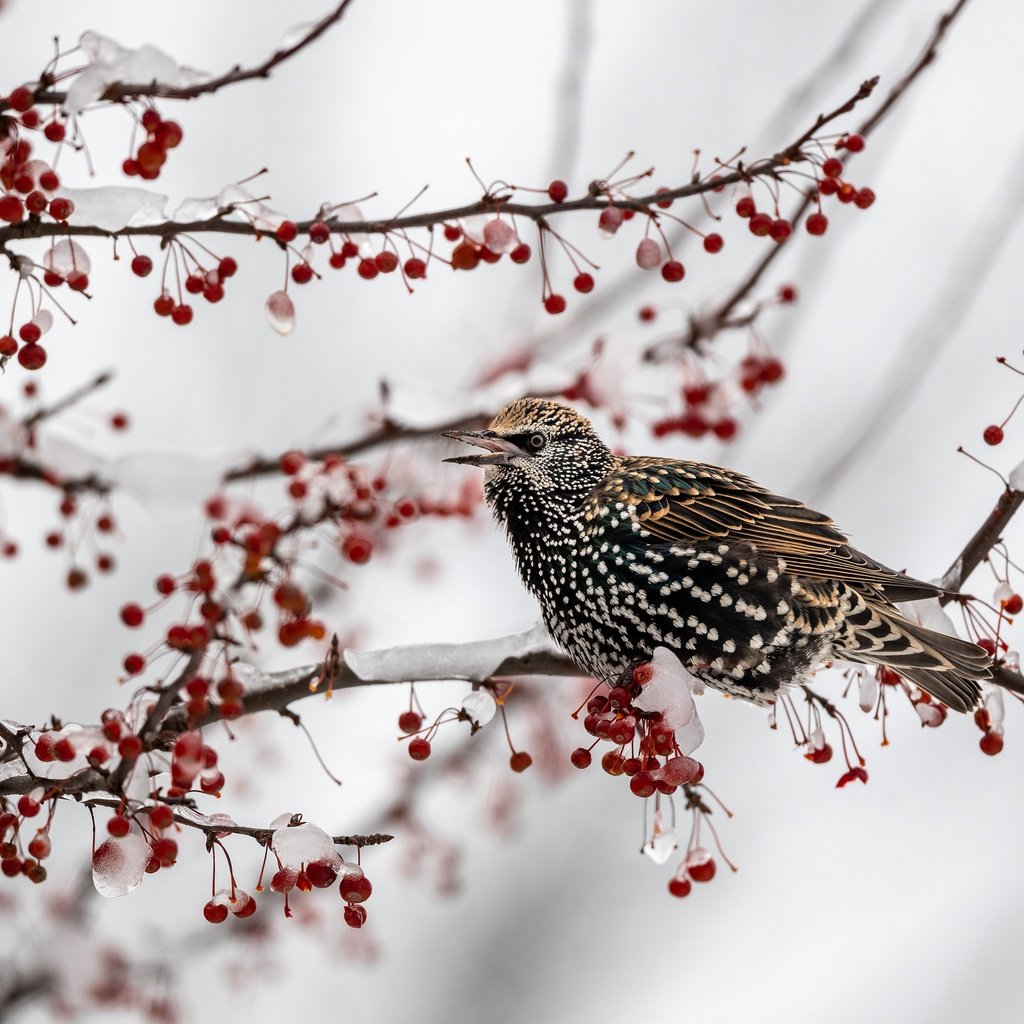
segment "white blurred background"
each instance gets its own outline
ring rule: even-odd
[[[511,776],[496,733],[467,774],[423,786],[416,815],[435,837],[421,845],[409,830],[365,859],[375,890],[364,936],[345,932],[334,893],[305,897],[317,920],[277,922],[265,943],[237,942],[201,922],[208,867],[198,839],[183,836],[181,861],[120,902],[89,902],[89,941],[53,934],[45,906],[88,855],[85,811],[61,808],[47,885],[12,885],[5,947],[13,962],[62,960],[82,980],[89,954],[108,940],[146,951],[169,967],[166,983],[188,1021],[327,1014],[392,1021],[591,1021],[688,1016],[704,1021],[1018,1021],[1024,990],[1018,959],[1023,916],[1020,711],[1009,707],[1005,753],[987,759],[969,719],[924,732],[910,708],[898,704],[887,749],[852,701],[849,713],[868,759],[869,785],[833,789],[838,766],[810,766],[760,711],[710,693],[701,700],[708,780],[736,814],[718,828],[738,871],[677,902],[664,891],[670,872],[639,856],[641,803],[599,770]],[[160,110],[182,122],[186,136],[154,186],[177,202],[270,168],[257,186],[294,217],[376,190],[365,210],[386,217],[429,183],[423,210],[477,199],[466,156],[484,177],[540,186],[558,174],[578,193],[633,148],[661,185],[688,180],[694,147],[707,156],[774,152],[877,73],[880,98],[918,53],[944,5],[929,0],[843,5],[797,0],[772,3],[536,2],[358,0],[335,29],[270,79]],[[760,321],[788,372],[732,443],[657,441],[638,423],[620,439],[626,448],[725,463],[826,510],[873,556],[925,578],[939,576],[992,506],[1000,484],[954,450],[962,443],[1007,473],[1024,455],[1016,421],[1001,448],[982,452],[982,428],[1003,418],[1020,389],[993,357],[1020,355],[1022,230],[1019,40],[1024,11],[1010,0],[971,1],[930,68],[853,164],[853,178],[879,194],[869,212],[836,207],[828,235],[790,244],[763,287],[795,282],[801,301]],[[602,242],[589,217],[562,218],[558,225],[604,268],[590,299],[574,296],[561,323],[542,312],[538,266],[496,265],[466,275],[435,272],[409,297],[395,276],[364,283],[350,269],[293,292],[299,310],[296,334],[282,340],[265,324],[263,299],[282,279],[276,248],[226,241],[241,268],[221,305],[198,304],[195,323],[183,330],[153,316],[154,278],[140,283],[93,244],[92,302],[77,304],[81,324],[53,330],[45,393],[60,396],[104,367],[116,368],[114,384],[52,429],[102,452],[261,453],[356,436],[384,378],[416,385],[446,410],[466,399],[481,368],[542,331],[561,329],[545,358],[578,370],[598,334],[623,358],[729,289],[765,246],[727,213],[721,256],[683,249],[688,278],[673,288],[634,269],[629,232]],[[53,493],[7,482],[0,491],[5,527],[24,551],[2,571],[0,709],[4,718],[87,720],[126,697],[115,681],[130,639],[116,619],[121,603],[150,594],[155,575],[187,566],[203,536],[195,520],[116,497],[119,571],[75,595],[63,589],[64,557],[44,549],[41,536],[57,519]],[[410,527],[383,556],[347,573],[351,588],[324,610],[328,626],[368,647],[435,639],[474,639],[529,627],[536,617],[497,531],[484,515]],[[393,737],[406,691],[353,693],[299,709],[344,786],[336,790],[287,721],[246,722],[228,762],[223,810],[252,825],[297,809],[333,832],[374,830],[408,766]],[[3,90],[37,75],[57,34],[67,43],[89,27],[131,46],[151,41],[189,65],[212,71],[261,61],[293,26],[324,14],[327,0],[153,4],[11,0],[0,14]],[[84,120],[97,178],[78,160],[60,164],[66,185],[116,183],[130,130],[124,114],[104,110]],[[625,393],[652,418],[674,382],[665,371],[631,371]],[[566,151],[563,78],[571,49],[582,95]],[[551,680],[551,701],[566,722],[578,688]],[[466,688],[424,685],[419,696],[436,711]],[[131,412],[133,430],[112,436],[99,415],[117,407]],[[629,282],[618,303],[587,313],[620,274]],[[52,1006],[37,1000],[14,1016],[29,1023],[51,1019]],[[232,843],[240,873],[254,875],[258,851]],[[437,465],[433,487],[455,490],[461,471]],[[662,310],[655,329],[638,323],[637,307],[651,300]],[[23,375],[16,368],[0,385],[13,406]],[[457,852],[457,887],[446,889],[448,847]],[[137,1010],[104,1010],[86,1019],[138,1019]],[[463,740],[452,731],[434,744],[439,757]],[[973,585],[987,599],[994,584],[984,566]],[[562,741],[564,759],[584,734],[577,725]],[[531,725],[512,708],[513,729],[529,738]]]

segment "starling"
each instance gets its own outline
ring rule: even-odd
[[[978,680],[989,676],[990,659],[979,646],[926,628],[906,618],[893,603],[939,597],[944,591],[887,567],[854,549],[829,518],[730,470],[694,462],[653,457],[618,457],[602,442],[586,419],[568,406],[527,397],[507,405],[483,432],[449,431],[445,435],[485,450],[445,461],[487,468],[484,491],[488,505],[506,530],[521,580],[539,601],[547,629],[578,666],[596,678],[611,681],[649,658],[659,645],[672,649],[691,673],[717,689],[763,706],[773,704],[777,693],[832,657],[891,668],[953,709],[967,712],[980,700]]]

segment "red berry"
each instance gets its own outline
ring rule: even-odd
[[[327,224],[321,221],[317,221],[310,225],[309,234],[310,241],[316,244],[322,244],[328,241],[330,234],[330,230]]]
[[[708,858],[707,860],[697,864],[688,865],[688,872],[693,881],[702,882],[708,882],[713,878],[716,872],[716,863],[712,858]]]
[[[636,795],[642,798],[646,798],[652,796],[657,788],[651,774],[645,771],[639,771],[630,778],[630,789]]]
[[[175,307],[174,299],[165,291],[154,302],[154,310],[159,316],[166,317],[171,315]]]
[[[581,272],[575,278],[573,283],[575,290],[581,293],[589,293],[594,288],[594,280],[591,274],[586,272]]]
[[[416,737],[410,741],[408,751],[410,757],[415,760],[420,761],[424,760],[431,755],[431,745],[427,740],[421,737]]]
[[[716,233],[711,233],[704,237],[703,246],[708,253],[713,254],[720,252],[724,245],[724,241],[721,235]]]
[[[524,751],[517,751],[512,753],[510,760],[510,767],[512,771],[519,773],[526,771],[532,765],[533,761],[532,756],[528,753]]]
[[[177,122],[171,121],[165,121],[158,125],[156,132],[156,143],[164,149],[169,149],[176,148],[180,143],[183,137],[183,130]]]
[[[560,295],[552,293],[545,298],[544,303],[544,307],[547,312],[552,315],[557,315],[565,311],[566,305],[566,301],[564,297]]]
[[[468,241],[463,241],[453,249],[451,256],[452,265],[454,269],[467,271],[475,269],[479,262],[480,258],[479,251],[477,247]]]
[[[192,320],[193,316],[192,307],[186,304],[179,304],[174,306],[171,312],[171,318],[174,323],[180,326],[188,325]]]
[[[292,220],[283,220],[277,228],[275,234],[279,242],[286,243],[293,241],[297,236],[298,231],[297,226]]]
[[[25,86],[14,88],[8,97],[8,103],[11,108],[17,112],[22,113],[30,109],[34,104],[34,92]]]
[[[443,230],[444,236],[447,241],[454,242],[459,240],[462,236],[462,229],[457,225],[446,224]]]
[[[39,831],[29,843],[27,848],[30,856],[38,860],[44,859],[50,855],[52,848],[51,840],[45,832]]]
[[[291,269],[291,278],[298,284],[304,284],[309,282],[313,276],[313,270],[310,264],[304,261],[294,265]]]
[[[0,355],[7,356],[14,355],[18,349],[18,343],[14,337],[10,335],[5,335],[0,338]]]
[[[226,920],[228,914],[228,910],[227,906],[210,900],[204,905],[203,912],[204,916],[209,923],[219,924]]]
[[[356,564],[365,564],[370,558],[373,552],[373,546],[370,540],[364,537],[354,534],[345,538],[341,548],[343,554],[351,561]]]
[[[136,675],[142,672],[145,667],[145,660],[141,655],[133,653],[128,655],[124,658],[123,665],[126,672],[130,675]]]
[[[726,418],[716,422],[712,426],[713,433],[720,439],[725,440],[729,440],[733,438],[737,431],[737,424],[735,420],[730,418]]]
[[[142,624],[144,617],[144,610],[136,603],[130,603],[123,606],[120,613],[122,621],[128,626],[132,628],[138,627]]]
[[[131,269],[134,274],[139,277],[145,277],[149,275],[154,267],[150,257],[143,254],[139,254],[134,257],[131,262]]]
[[[17,804],[19,813],[24,817],[34,817],[39,813],[41,805],[31,796],[27,794],[20,796]]]
[[[132,760],[138,758],[141,754],[143,750],[143,745],[141,740],[137,735],[131,734],[122,738],[119,742],[118,747],[118,751],[121,757]]]
[[[122,837],[128,834],[130,830],[130,821],[126,816],[119,814],[115,814],[107,821],[107,829],[110,835],[116,837]]]
[[[53,745],[53,751],[55,758],[59,761],[64,762],[68,762],[74,759],[76,752],[73,744],[68,737],[63,737]]]
[[[856,134],[851,134],[841,140],[841,145],[851,152],[861,152],[865,146],[865,141],[862,135]]]
[[[30,214],[38,216],[47,208],[48,202],[45,195],[41,192],[37,190],[32,190],[26,197],[24,201],[26,208]]]
[[[741,197],[736,204],[736,214],[742,218],[752,218],[756,212],[756,206],[752,197],[748,195]]]
[[[650,306],[643,306],[638,311],[638,316],[641,322],[651,322],[655,320],[657,313],[654,307]]]
[[[10,223],[19,223],[24,219],[25,209],[22,200],[16,196],[11,194],[0,196],[0,220],[6,221]]]
[[[47,357],[45,350],[39,344],[27,344],[18,351],[17,357],[20,364],[26,369],[32,371],[40,369],[45,364]]]
[[[191,294],[200,294],[203,290],[206,284],[206,278],[204,273],[192,273],[187,276],[185,282],[185,290]]]
[[[838,178],[842,173],[843,169],[843,165],[842,161],[835,157],[828,157],[822,165],[822,171],[825,176],[832,178]]]
[[[792,232],[792,224],[787,220],[783,218],[778,218],[772,222],[769,233],[771,237],[774,241],[781,242],[788,238]]]
[[[340,886],[340,896],[349,903],[363,903],[372,893],[372,883],[362,874],[353,872],[343,876]]]
[[[692,885],[689,879],[682,877],[673,877],[668,884],[668,891],[674,896],[680,898],[684,898],[690,894],[692,890]]]
[[[74,212],[74,205],[68,198],[58,197],[50,201],[49,208],[50,214],[58,221],[66,221],[70,215]]]
[[[370,280],[378,276],[379,270],[374,260],[370,258],[364,258],[359,261],[357,271],[359,276],[366,280]]]
[[[408,710],[399,715],[398,726],[404,733],[409,734],[417,732],[422,726],[423,719],[420,714],[412,710]]]
[[[165,804],[158,804],[149,808],[149,816],[151,824],[156,828],[161,829],[165,829],[170,827],[174,821],[172,808]]]
[[[178,850],[178,844],[174,839],[165,836],[155,841],[152,845],[154,855],[162,867],[171,867],[176,861]]]
[[[1001,426],[995,425],[990,425],[985,430],[983,434],[983,438],[986,443],[992,446],[1000,444],[1004,438],[1004,432]]]
[[[559,179],[555,179],[548,185],[547,193],[552,201],[556,203],[562,203],[567,198],[568,192],[568,187],[566,183]]]
[[[586,769],[592,764],[592,755],[590,750],[586,748],[580,747],[574,750],[570,757],[571,764],[579,769]]]
[[[326,888],[332,885],[336,879],[337,875],[335,870],[330,864],[323,861],[313,861],[308,864],[306,868],[306,873],[309,880],[312,885],[318,888]]]
[[[365,922],[367,915],[366,909],[361,906],[349,904],[344,908],[344,919],[346,924],[353,928],[361,928]]]
[[[1021,612],[1024,607],[1024,599],[1018,594],[1014,594],[1003,603],[1003,607],[1006,612],[1011,615],[1015,615]]]
[[[89,282],[88,276],[84,273],[80,271],[73,271],[68,274],[66,279],[69,288],[76,291],[84,291],[87,289]]]
[[[675,283],[681,281],[685,275],[685,269],[682,263],[674,259],[666,262],[662,267],[661,273],[664,280],[671,283]]]
[[[37,324],[30,322],[21,326],[19,330],[19,337],[27,343],[32,344],[38,342],[41,336],[41,331]]]
[[[818,211],[808,216],[806,223],[807,232],[812,235],[819,236],[823,235],[826,231],[828,226],[828,220],[826,216]]]
[[[399,262],[397,255],[393,252],[389,250],[385,250],[373,257],[378,270],[382,273],[392,273],[397,269]]]
[[[986,755],[993,756],[998,754],[1002,751],[1004,744],[1003,736],[995,731],[990,730],[985,732],[979,741],[979,747]]]
[[[755,213],[749,220],[749,229],[754,236],[762,237],[770,234],[773,222],[771,217],[767,214],[763,213]]]
[[[856,191],[853,201],[856,206],[861,209],[866,209],[874,203],[875,199],[875,194],[871,188],[863,188]]]
[[[404,272],[407,277],[414,280],[426,278],[426,264],[422,259],[415,257],[407,259],[404,265]]]
[[[797,291],[795,287],[789,284],[780,286],[778,293],[778,302],[787,304],[795,302],[797,298]]]
[[[525,243],[519,243],[511,252],[509,255],[510,260],[517,264],[525,264],[531,257],[532,252],[530,246]]]

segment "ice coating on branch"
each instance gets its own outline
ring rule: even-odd
[[[63,107],[68,114],[77,114],[91,103],[100,98],[107,86],[116,82],[148,85],[152,83],[174,88],[184,88],[206,81],[209,75],[181,65],[160,49],[149,44],[133,49],[123,47],[112,39],[93,31],[87,31],[80,37],[80,47],[90,61],[85,68],[71,83]]]
[[[92,225],[108,231],[116,231],[128,226],[136,226],[160,223],[166,219],[167,196],[147,189],[127,186],[105,186],[86,189],[61,188],[60,195],[73,201],[75,209],[68,221],[74,224]]]
[[[344,662],[359,679],[389,682],[424,680],[463,680],[482,682],[492,677],[500,665],[508,658],[556,651],[543,623],[539,623],[528,631],[494,639],[464,643],[417,644],[364,652],[346,649],[343,654]]]
[[[664,864],[670,857],[678,846],[674,829],[666,825],[661,811],[655,811],[651,836],[643,848],[643,852],[656,864]]]
[[[317,674],[318,667],[314,665],[299,666],[294,668],[271,673],[267,673],[249,663],[237,662],[233,667],[234,673],[245,686],[246,692],[250,694],[259,690],[274,687],[286,686]]]
[[[182,201],[174,212],[174,220],[180,222],[204,221],[227,212],[243,211],[256,227],[262,231],[273,232],[284,218],[284,215],[267,206],[243,186],[236,184],[229,184],[222,189],[217,196],[189,198]]]
[[[171,514],[193,514],[196,506],[220,488],[225,471],[237,461],[237,453],[205,456],[197,456],[168,452],[138,452],[112,460],[107,471],[112,480],[145,504]]]
[[[1008,481],[1011,488],[1017,491],[1024,491],[1024,460],[1013,469],[1014,470],[1010,473]]]
[[[473,722],[480,726],[485,725],[493,719],[497,709],[497,705],[493,696],[485,690],[476,690],[471,692],[464,697],[461,703],[461,708]]]
[[[317,26],[317,22],[304,22],[292,26],[283,33],[281,40],[280,49],[285,50],[289,49],[298,44],[310,34]]]
[[[984,707],[988,714],[991,727],[1001,727],[1004,717],[1004,704],[1002,688],[994,684],[985,684],[983,688],[984,692]]]
[[[340,868],[342,861],[330,836],[316,825],[307,822],[297,826],[277,828],[273,834],[271,845],[284,867],[298,869],[304,865],[316,861],[328,864],[336,871]]]
[[[139,887],[152,854],[150,847],[140,835],[131,832],[122,837],[109,837],[97,848],[93,856],[92,867],[93,882],[100,895],[111,898],[127,895]]]
[[[265,304],[265,309],[270,326],[280,335],[287,336],[294,330],[296,318],[295,307],[287,292],[279,290],[269,294]]]
[[[927,628],[952,636],[960,636],[953,622],[939,603],[937,598],[906,603],[898,606],[901,612],[908,618]]]
[[[91,261],[85,249],[71,239],[62,239],[54,244],[45,254],[43,262],[46,268],[64,277],[75,270],[88,274],[91,269]]]
[[[675,731],[677,743],[684,755],[689,755],[700,746],[704,739],[704,730],[693,699],[691,688],[692,677],[672,651],[664,647],[657,647],[651,661],[653,672],[651,679],[643,685],[640,695],[632,700],[634,707],[650,713],[661,712],[663,721]]]

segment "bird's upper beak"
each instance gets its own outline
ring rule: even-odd
[[[528,454],[511,441],[500,437],[489,431],[470,431],[450,430],[442,432],[442,436],[461,441],[486,449],[483,453],[449,458],[442,461],[449,463],[477,466],[498,466],[507,465],[514,456],[524,456]]]

